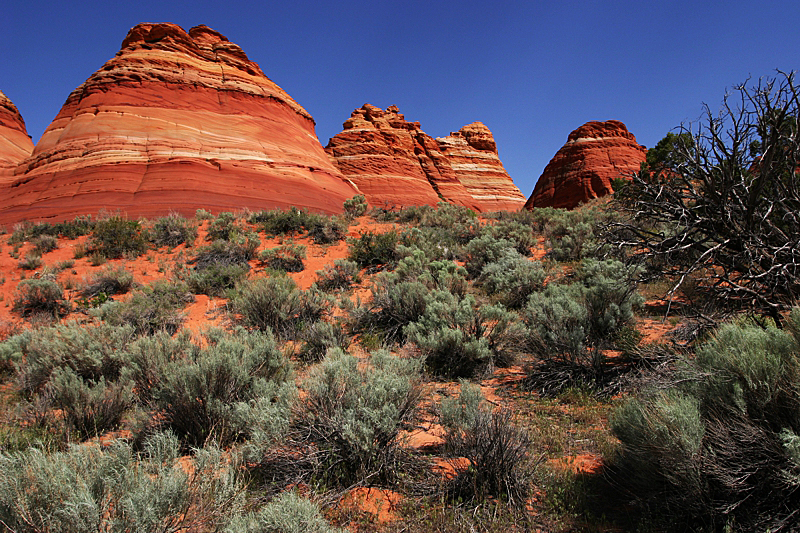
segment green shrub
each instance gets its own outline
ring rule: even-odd
[[[288,243],[277,247],[264,250],[258,258],[270,268],[287,272],[300,272],[304,269],[304,265],[303,261],[306,257],[306,247],[303,245],[297,245],[292,243]]]
[[[293,279],[283,276],[244,281],[237,286],[232,302],[233,311],[241,316],[240,320],[247,327],[264,331],[271,330],[280,340],[294,338],[302,329],[321,319],[329,310],[332,303],[330,299],[312,288],[305,292],[299,290]]]
[[[612,463],[615,479],[637,505],[637,509],[658,527],[668,530],[683,528],[713,531],[729,530],[742,531],[794,530],[800,522],[794,510],[800,503],[797,489],[800,485],[800,456],[797,444],[800,440],[800,351],[796,334],[800,326],[800,311],[794,310],[788,322],[788,328],[794,335],[775,329],[746,324],[723,326],[711,340],[698,348],[696,360],[687,359],[673,375],[666,374],[616,410],[611,419],[613,433],[621,440],[621,448]]]
[[[219,296],[245,278],[250,269],[249,260],[253,258],[259,243],[258,237],[250,234],[244,235],[234,234],[230,240],[215,240],[211,245],[201,248],[196,257],[189,262],[195,265],[189,279],[189,284],[193,292]]]
[[[195,258],[188,262],[195,265],[195,270],[202,270],[212,265],[248,265],[248,261],[254,258],[259,242],[257,236],[251,235],[244,236],[240,235],[236,235],[230,240],[214,240],[211,245],[201,248]]]
[[[30,398],[39,393],[44,394],[53,372],[57,368],[70,369],[83,379],[97,381],[103,378],[116,381],[124,362],[123,351],[133,338],[133,327],[126,325],[115,327],[104,324],[85,328],[73,322],[63,325],[27,330],[0,343],[0,358],[15,362],[18,384],[21,391],[26,398]]]
[[[170,333],[175,333],[183,322],[184,318],[180,311],[186,304],[194,301],[194,297],[191,293],[187,284],[182,282],[171,282],[164,280],[155,281],[151,286],[138,289],[127,302],[108,302],[100,308],[98,314],[106,322],[113,325],[120,325],[129,324],[133,326],[137,334],[152,334],[163,329]]]
[[[201,221],[210,220],[214,218],[214,216],[211,212],[201,208],[200,208],[196,210],[195,216],[196,220]]]
[[[607,251],[607,247],[603,246],[596,229],[612,221],[616,215],[612,211],[593,206],[568,211],[563,209],[549,208],[537,208],[533,212],[535,218],[534,229],[544,235],[549,248],[548,257],[560,261],[578,261],[585,258],[594,257],[600,257]]]
[[[425,311],[428,302],[430,290],[426,285],[418,281],[398,281],[398,277],[389,273],[382,273],[375,281],[372,288],[372,298],[368,305],[359,306],[351,311],[351,319],[354,331],[364,334],[378,334],[387,343],[404,342],[406,337],[404,331],[405,326],[419,319]]]
[[[346,531],[330,526],[322,514],[318,505],[292,491],[282,493],[257,512],[235,518],[225,531],[227,533],[346,533]]]
[[[523,256],[530,256],[532,247],[537,243],[530,225],[512,220],[500,220],[496,224],[485,227],[485,232],[497,238],[501,238],[512,242],[516,251]]]
[[[510,253],[515,252],[515,247],[512,241],[502,238],[498,238],[489,234],[485,234],[470,241],[465,248],[465,267],[468,273],[471,278],[477,278],[481,273],[486,265],[497,262]]]
[[[416,247],[405,247],[401,245],[398,250],[406,255],[399,261],[394,273],[400,281],[419,281],[431,289],[436,288],[446,290],[454,294],[463,296],[467,289],[466,270],[453,261],[445,260],[429,260],[427,254],[422,250]]]
[[[531,294],[542,290],[546,275],[541,263],[537,261],[531,261],[516,253],[509,252],[496,261],[489,263],[484,266],[478,279],[479,283],[489,295],[496,295],[503,304],[512,309],[519,309],[526,304]]]
[[[344,208],[345,214],[351,217],[360,217],[366,213],[368,206],[365,196],[360,194],[348,199],[344,201]]]
[[[222,296],[229,290],[234,288],[237,284],[246,278],[249,270],[249,265],[241,264],[233,264],[213,263],[201,269],[194,269],[191,273],[187,281],[189,287],[192,292],[198,294],[206,294],[210,296]]]
[[[361,268],[368,267],[392,267],[400,258],[397,248],[406,239],[395,231],[391,231],[384,233],[378,233],[366,232],[361,234],[359,238],[348,238],[349,252],[349,259],[357,263]]]
[[[158,425],[174,432],[185,446],[201,446],[210,439],[222,446],[247,438],[259,446],[270,444],[273,439],[285,432],[294,389],[290,364],[279,350],[271,333],[248,332],[240,328],[229,334],[217,329],[206,333],[207,347],[193,347],[186,337],[171,339],[162,334],[156,340],[142,340],[130,348],[132,371],[128,374],[138,387],[145,386],[145,395],[150,401],[150,407],[162,415]]]
[[[346,237],[348,227],[346,222],[338,217],[318,215],[310,215],[305,224],[308,231],[308,236],[313,239],[316,244],[329,244],[340,241]]]
[[[47,394],[49,406],[60,409],[68,433],[75,431],[82,439],[101,435],[115,428],[120,424],[123,415],[133,404],[132,381],[108,382],[102,376],[96,381],[84,379],[70,368],[55,368],[51,376]]]
[[[167,216],[158,218],[153,224],[149,234],[150,240],[156,248],[166,247],[173,248],[181,244],[186,243],[188,247],[194,242],[197,236],[197,228],[195,224],[177,213],[171,213]]]
[[[635,290],[626,267],[616,260],[599,261],[586,259],[576,269],[577,282],[567,285],[549,283],[544,291],[531,294],[523,313],[524,320],[528,327],[528,349],[541,360],[533,369],[530,383],[542,392],[557,393],[565,387],[602,385],[607,362],[602,350],[616,347],[617,340],[625,340],[619,334],[633,325],[633,310],[644,300]]]
[[[342,325],[338,322],[333,323],[322,321],[318,321],[301,331],[300,338],[303,342],[299,355],[304,361],[313,362],[321,360],[330,349],[337,348],[346,350],[350,343],[350,339],[343,330]]]
[[[317,279],[316,284],[319,289],[324,291],[343,290],[349,289],[352,285],[360,282],[360,276],[358,264],[346,259],[336,259],[332,267],[331,265],[326,266],[324,270],[320,270],[316,272]]]
[[[94,229],[94,223],[91,218],[91,215],[86,215],[84,216],[77,216],[71,221],[67,221],[56,224],[56,228],[59,234],[68,239],[74,239],[80,236],[87,235]]]
[[[38,255],[42,255],[46,253],[50,252],[54,250],[58,247],[58,242],[57,237],[53,235],[44,234],[37,237],[32,241],[34,245],[34,252]]]
[[[127,293],[133,286],[134,279],[133,274],[121,265],[116,267],[109,267],[92,277],[92,279],[80,292],[81,297],[86,298],[93,298],[102,293],[107,295],[122,294]]]
[[[510,411],[504,409],[493,411],[486,401],[479,386],[462,380],[458,398],[445,398],[441,404],[440,421],[447,431],[445,437],[445,450],[451,456],[469,459],[467,467],[461,462],[455,463],[456,475],[447,484],[445,489],[450,497],[460,501],[473,499],[481,501],[489,498],[503,498],[510,503],[517,506],[525,505],[531,486],[531,463],[529,455],[531,440],[525,431],[515,426]]]
[[[231,212],[221,212],[213,219],[208,228],[207,233],[207,240],[212,241],[220,240],[225,241],[230,241],[238,237],[249,233],[249,228],[247,228],[242,220]]]
[[[250,222],[254,224],[259,224],[265,233],[272,236],[287,235],[294,235],[302,233],[307,227],[310,214],[306,211],[292,207],[287,210],[276,209],[260,212],[255,214],[250,218]]]
[[[35,270],[43,265],[43,261],[40,255],[32,251],[26,255],[24,259],[19,262],[19,267],[25,270]]]
[[[405,326],[404,332],[408,339],[417,344],[425,358],[426,365],[437,375],[452,377],[467,377],[489,369],[495,364],[507,367],[513,360],[522,332],[515,315],[506,310],[503,306],[485,305],[478,308],[473,296],[459,298],[446,291],[436,290],[431,293],[423,314],[415,321]]]
[[[142,229],[138,221],[128,220],[120,216],[112,216],[105,219],[97,221],[94,226],[88,248],[92,252],[100,254],[106,258],[121,258],[127,256],[139,256],[148,249],[148,241],[146,233]]]
[[[323,482],[346,487],[359,480],[368,479],[372,482],[395,480],[404,471],[403,462],[408,460],[406,451],[400,442],[399,433],[412,422],[421,393],[419,361],[392,356],[386,351],[376,351],[370,358],[369,365],[361,364],[357,358],[334,348],[319,366],[313,368],[303,384],[306,394],[297,423],[300,434],[319,449],[320,459],[314,476]]]
[[[129,445],[117,440],[107,451],[95,446],[76,446],[65,452],[46,454],[36,447],[17,453],[0,455],[0,520],[8,530],[23,533],[81,533],[91,531],[156,531],[167,532],[219,530],[242,512],[244,504],[243,486],[238,463],[225,457],[219,448],[208,447],[195,453],[190,474],[176,465],[179,458],[178,441],[172,435],[158,434],[148,440],[142,456],[137,456]]]
[[[472,424],[463,431],[448,432],[445,445],[458,457],[467,458],[469,467],[457,467],[456,476],[448,482],[446,489],[450,497],[458,501],[473,500],[484,501],[490,498],[502,498],[514,506],[523,507],[527,504],[532,484],[532,472],[529,450],[531,446],[531,440],[525,431],[514,424],[510,411],[506,409],[493,410],[478,410]]]
[[[70,310],[70,305],[64,298],[62,289],[59,284],[53,281],[38,279],[22,280],[18,285],[12,309],[24,316],[29,316],[37,314],[49,315],[55,318],[68,314]]]

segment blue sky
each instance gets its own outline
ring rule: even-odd
[[[205,23],[235,42],[316,119],[319,139],[324,146],[354,109],[367,102],[384,108],[395,103],[408,120],[419,121],[428,134],[441,137],[472,121],[482,121],[493,131],[503,163],[523,193],[529,195],[544,167],[573,129],[590,120],[621,119],[641,144],[652,146],[675,126],[699,118],[703,101],[716,108],[726,89],[747,79],[800,68],[800,1],[570,1],[408,1],[272,2],[206,1],[60,2],[31,0],[7,2],[0,19],[0,88],[19,108],[35,142],[59,110],[69,93],[116,53],[129,28],[140,22],[174,22],[186,28]]]

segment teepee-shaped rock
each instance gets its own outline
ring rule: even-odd
[[[293,205],[327,213],[341,212],[343,200],[359,193],[329,160],[317,138],[312,117],[283,90],[264,75],[257,64],[249,60],[241,48],[206,26],[193,27],[188,33],[175,24],[139,24],[129,32],[117,54],[72,93],[31,154],[16,170],[16,178],[0,203],[0,224],[25,219],[61,220],[101,210],[120,210],[132,217],[164,215],[171,210],[192,215],[198,207],[217,211],[247,208],[255,210]]]
[[[25,124],[19,112],[12,102],[0,91],[0,180],[4,181],[21,161],[30,155],[34,147],[33,143],[27,133]]]
[[[528,210],[539,207],[573,208],[591,199],[613,193],[611,181],[616,178],[630,179],[632,173],[639,170],[641,163],[645,161],[646,148],[638,144],[633,134],[629,132],[622,122],[614,120],[602,122],[590,121],[569,134],[567,142],[546,166],[525,206]]]

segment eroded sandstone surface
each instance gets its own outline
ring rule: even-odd
[[[5,180],[22,160],[29,156],[33,150],[34,146],[32,141],[28,135],[23,119],[18,110],[11,101],[0,90],[0,180]]]
[[[120,51],[71,94],[29,157],[16,168],[14,180],[2,194],[0,224],[26,220],[62,220],[101,210],[119,210],[131,217],[163,215],[172,210],[188,215],[202,207],[215,212],[245,208],[254,209],[295,206],[326,213],[341,212],[343,201],[359,192],[331,162],[316,137],[314,119],[280,87],[270,80],[239,46],[205,25],[187,31],[169,22],[134,26],[123,41]]]
[[[356,185],[370,204],[378,207],[397,208],[418,205],[434,205],[441,200],[481,211],[521,208],[526,198],[513,183],[500,162],[491,132],[481,123],[470,124],[447,137],[435,139],[421,130],[420,122],[408,122],[395,105],[384,110],[369,104],[355,110],[343,125],[343,131],[332,138],[326,147],[328,153],[344,175]]]
[[[646,148],[638,144],[633,134],[629,132],[622,122],[613,120],[603,122],[593,121],[587,123],[570,133],[566,144],[558,151],[545,168],[525,206],[528,210],[537,207],[554,207],[571,209],[591,199],[603,196],[613,192],[611,181],[616,178],[630,179],[630,174],[640,169],[640,164],[645,161]]]

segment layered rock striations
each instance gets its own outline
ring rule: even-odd
[[[12,102],[0,91],[0,180],[6,181],[18,164],[32,153],[34,146],[28,134],[23,120],[19,112]]]
[[[131,29],[117,54],[72,93],[29,157],[16,169],[16,178],[0,208],[0,224],[23,219],[67,219],[79,214],[118,209],[132,216],[157,216],[174,210],[189,215],[200,207],[216,211],[244,208],[257,209],[296,206],[327,213],[341,212],[343,201],[359,192],[331,163],[316,136],[312,117],[243,53],[242,49],[205,25],[192,28],[188,33],[175,24],[141,24]]]
[[[490,130],[482,122],[474,122],[447,136],[436,139],[441,153],[448,159],[458,180],[467,190],[482,211],[518,210],[525,204],[525,197],[512,181],[499,158],[495,141]]]
[[[503,209],[517,209],[523,205],[524,197],[514,185],[499,160],[491,132],[480,123],[469,125],[448,137],[434,139],[421,130],[419,122],[408,122],[395,105],[384,110],[368,103],[354,111],[343,125],[344,130],[331,139],[325,149],[343,174],[359,188],[370,204],[381,207],[397,208],[415,205],[434,205],[441,200],[481,211]],[[506,200],[513,197],[517,202]]]
[[[528,210],[537,207],[554,207],[571,209],[591,199],[603,196],[613,192],[611,181],[616,178],[630,179],[632,173],[639,170],[641,163],[645,161],[646,148],[638,144],[633,134],[629,132],[622,122],[613,120],[603,122],[593,121],[585,124],[569,134],[567,142],[556,154],[548,164],[537,182],[532,194],[525,205]]]

